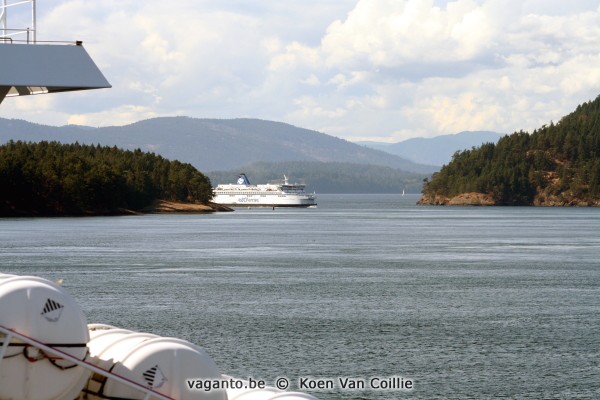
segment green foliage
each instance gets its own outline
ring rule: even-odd
[[[11,141],[0,147],[0,215],[30,214],[49,215],[79,215],[117,212],[121,209],[140,210],[157,199],[205,203],[210,200],[212,193],[210,180],[190,165],[168,160],[151,153],[145,153],[140,150],[126,151],[117,148],[53,142],[30,143]]]
[[[532,204],[534,196],[541,193],[548,195],[566,194],[571,197],[587,201],[594,201],[600,199],[600,95],[595,100],[582,104],[572,113],[565,117],[557,124],[545,125],[531,134],[521,131],[503,137],[495,144],[489,143],[477,148],[455,153],[451,162],[434,175],[432,181],[424,183],[423,194],[432,195],[454,196],[466,192],[479,192],[492,194],[499,204],[514,205]]]

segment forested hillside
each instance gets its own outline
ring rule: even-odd
[[[127,151],[116,148],[76,144],[62,144],[55,142],[28,143],[11,141],[0,147],[0,216],[25,215],[86,215],[120,213],[124,210],[141,210],[157,199],[203,203],[207,203],[212,195],[210,180],[189,164],[168,160],[156,155],[138,150]]]
[[[562,118],[559,123],[546,125],[530,134],[522,131],[502,138],[495,144],[485,144],[479,148],[455,153],[451,163],[441,169],[439,173],[433,175],[432,180],[424,185],[422,202],[426,204],[445,204],[451,202],[453,197],[463,194],[476,192],[487,196],[494,204],[511,205],[600,205],[600,96],[594,100],[578,106],[576,111]]]
[[[420,193],[423,179],[429,175],[424,174],[410,173],[387,167],[347,163],[293,162],[271,163],[262,162],[251,164],[239,170],[221,171],[207,173],[214,185],[222,183],[234,183],[237,179],[238,173],[245,172],[253,184],[266,183],[273,180],[281,181],[285,173],[293,183],[296,180],[301,180],[307,185],[306,190],[310,192],[325,193],[400,193],[404,190],[408,193]]]

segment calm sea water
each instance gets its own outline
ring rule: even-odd
[[[414,206],[416,196],[368,195],[320,195],[318,209],[241,210],[210,215],[158,215],[133,217],[0,219],[0,272],[37,275],[54,280],[63,277],[65,289],[78,300],[90,322],[101,322],[134,330],[184,338],[204,347],[226,374],[266,380],[271,386],[277,377],[289,377],[293,389],[302,377],[335,380],[335,389],[311,392],[321,399],[418,399],[447,398],[588,399],[600,397],[600,209],[574,208],[443,208]],[[413,379],[415,387],[412,391],[344,390],[337,383],[337,377],[353,377],[369,383],[372,377]]]

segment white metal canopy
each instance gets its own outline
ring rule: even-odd
[[[106,88],[112,87],[79,42],[75,45],[60,45],[0,43],[0,102],[6,97],[79,90]]]
[[[80,42],[43,44],[37,41],[36,12],[36,0],[1,0],[0,7],[0,104],[5,97],[91,89],[106,88],[112,87],[85,50]],[[8,27],[7,9],[22,6],[31,6],[31,24],[25,28],[12,29]]]

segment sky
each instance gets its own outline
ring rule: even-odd
[[[600,93],[600,2],[596,0],[181,0],[173,1],[137,0],[37,0],[37,40],[80,40],[113,87],[109,89],[5,99],[0,108],[0,118],[17,118],[50,125],[76,124],[94,126],[122,125],[149,118],[165,116],[185,116],[201,118],[256,118],[285,122],[352,141],[398,142],[413,137],[430,137],[470,130],[487,130],[509,133],[519,130],[532,131],[573,111],[578,104],[595,99]],[[10,27],[29,14],[8,13]]]

